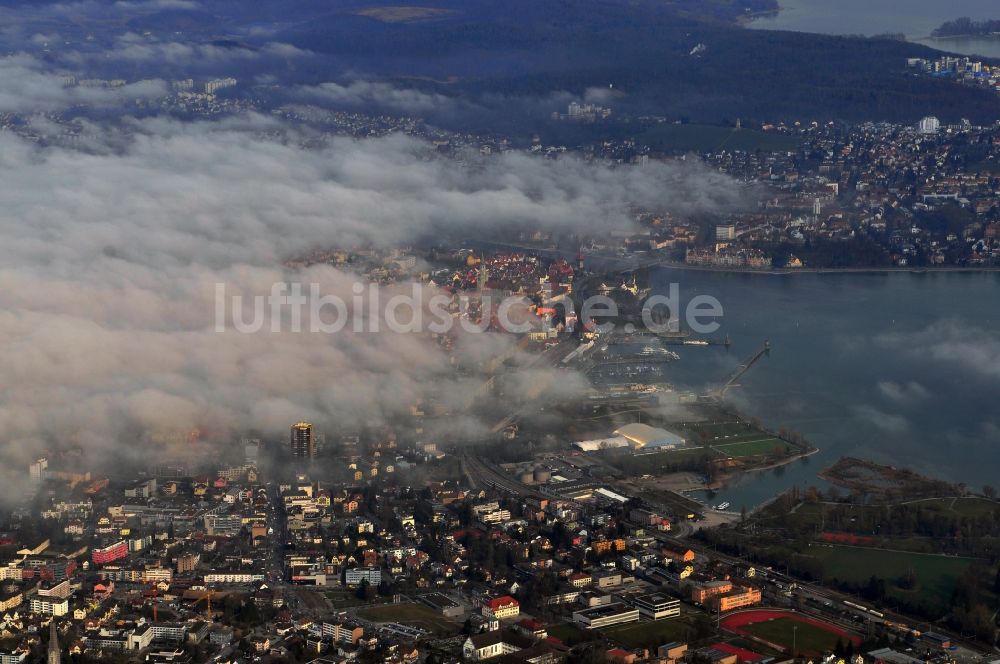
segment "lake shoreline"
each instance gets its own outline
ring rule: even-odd
[[[887,0],[846,0],[841,12],[834,14],[822,0],[780,0],[778,10],[757,12],[739,17],[736,22],[746,29],[796,32],[844,36],[863,35],[870,37],[888,34],[904,34],[906,42],[948,52],[991,59],[1000,59],[1000,36],[988,33],[933,36],[933,31],[943,24],[954,20],[956,16],[967,16],[976,21],[998,20],[1000,11],[987,0],[962,0],[949,6],[942,6],[928,2],[917,3],[911,12],[902,14]]]
[[[696,265],[692,265],[680,262],[665,262],[657,263],[655,267],[667,269],[677,269],[703,272],[741,274],[755,274],[777,276],[796,274],[881,274],[894,273],[917,274],[946,273],[995,273],[1000,272],[1000,266],[986,266],[972,267],[946,266],[926,268],[892,267],[823,268],[771,268],[767,269],[720,267]]]

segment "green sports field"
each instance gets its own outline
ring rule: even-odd
[[[617,626],[601,630],[602,634],[629,648],[654,648],[665,643],[676,641],[688,641],[693,637],[695,630],[687,621],[679,618],[649,622],[643,622]]]
[[[798,653],[811,654],[818,654],[832,651],[843,638],[829,631],[824,630],[814,625],[788,618],[783,617],[756,623],[745,625],[741,629],[766,641],[792,649],[793,641]]]
[[[703,422],[689,422],[681,425],[684,430],[689,433],[692,440],[697,440],[703,436],[708,440],[720,441],[724,439],[736,440],[748,435],[759,437],[760,433],[751,427],[748,423],[739,421],[707,421]]]

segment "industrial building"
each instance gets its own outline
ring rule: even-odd
[[[634,449],[655,448],[671,448],[682,447],[687,443],[682,437],[661,428],[639,423],[633,423],[624,426],[614,431],[614,435],[626,438]]]
[[[606,449],[627,448],[637,450],[657,448],[670,449],[686,446],[686,440],[680,436],[661,428],[639,423],[633,423],[625,425],[614,431],[612,436],[575,442],[573,446],[581,451],[592,452]]]

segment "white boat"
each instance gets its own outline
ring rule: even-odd
[[[645,346],[638,352],[638,356],[643,357],[664,357],[673,360],[679,359],[679,356],[671,350],[661,347]]]
[[[634,383],[627,386],[627,390],[631,392],[645,393],[666,392],[672,391],[672,388],[666,385],[652,384]]]
[[[730,503],[728,502],[724,502],[719,504],[716,508],[716,510],[720,511],[724,511],[730,507]]]

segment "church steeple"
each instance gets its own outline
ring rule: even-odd
[[[50,623],[50,634],[47,659],[47,664],[61,664],[61,650],[59,645],[58,632],[54,615]]]
[[[477,278],[477,287],[480,292],[484,292],[486,289],[489,276],[489,271],[486,264],[485,255],[484,253],[480,262]]]

